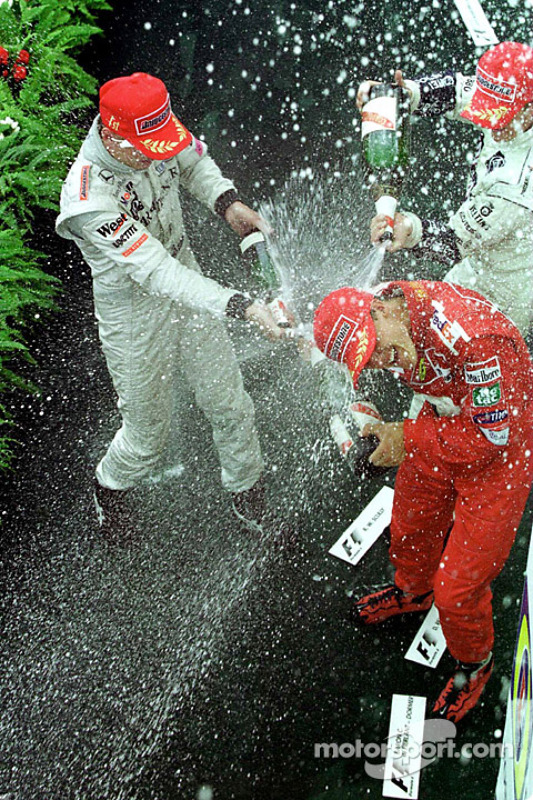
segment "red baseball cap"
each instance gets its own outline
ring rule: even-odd
[[[479,60],[476,72],[476,86],[471,102],[460,115],[483,128],[497,130],[505,127],[524,106],[533,100],[533,48],[516,42],[504,42],[488,50]]]
[[[370,315],[370,310],[374,297],[371,293],[354,288],[344,287],[329,294],[319,305],[314,316],[314,337],[317,346],[328,358],[346,364],[351,371],[354,385],[356,386],[361,372],[373,353],[376,342],[376,331]]]
[[[131,143],[134,147],[148,157],[155,160],[166,160],[176,155],[191,143],[192,135],[172,113],[169,95],[165,85],[160,79],[145,73],[140,72],[108,81],[100,89],[100,113],[103,124],[108,128]]]

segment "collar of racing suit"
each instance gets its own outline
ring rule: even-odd
[[[515,138],[509,141],[502,141],[498,142],[494,140],[490,131],[484,131],[484,149],[496,152],[499,150],[506,155],[512,155],[526,151],[533,146],[533,127],[526,131],[520,131]]]
[[[466,196],[484,193],[489,197],[499,197],[510,201],[533,211],[533,193],[531,189],[531,183],[533,163],[533,129],[519,133],[511,142],[495,142],[489,132],[484,134],[484,140],[477,159],[473,166],[473,179]],[[490,166],[492,159],[500,160],[503,155],[504,163],[498,163],[496,168]]]

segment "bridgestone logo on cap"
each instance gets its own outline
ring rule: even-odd
[[[326,345],[325,353],[330,359],[335,360],[342,361],[346,348],[357,329],[357,323],[353,320],[341,315],[336,322]]]
[[[484,93],[496,99],[510,104],[514,102],[516,94],[516,85],[505,81],[499,81],[480,68],[478,68],[476,76],[479,89]]]
[[[167,93],[165,104],[150,114],[135,119],[135,127],[138,136],[161,129],[166,123],[171,114],[170,99]]]

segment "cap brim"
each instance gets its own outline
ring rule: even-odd
[[[152,160],[167,160],[175,156],[189,146],[193,139],[192,135],[172,113],[166,125],[150,135],[151,134],[144,135],[140,137],[134,136],[128,138],[128,141],[138,150]]]
[[[479,99],[476,91],[469,105],[461,112],[460,116],[485,129],[498,130],[509,124],[519,111],[527,104],[514,102],[512,106],[506,105],[495,106],[489,102],[488,103],[482,95]]]
[[[364,325],[360,327],[350,342],[345,351],[343,359],[351,374],[354,387],[356,387],[361,373],[370,359],[375,348],[376,342],[376,332],[372,321],[369,317]]]

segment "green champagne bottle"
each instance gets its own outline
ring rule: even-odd
[[[397,203],[400,197],[403,184],[409,168],[410,152],[410,100],[409,93],[397,84],[378,84],[371,87],[368,101],[362,108],[362,141],[364,178],[376,207],[376,213],[386,215],[389,226],[381,241],[391,241]]]
[[[240,246],[243,260],[248,273],[261,292],[262,297],[272,312],[275,320],[279,327],[291,328],[287,313],[287,309],[281,297],[282,287],[281,277],[270,255],[265,238],[262,232],[256,229],[241,240]]]

